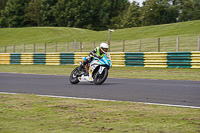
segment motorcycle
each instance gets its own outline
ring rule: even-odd
[[[72,84],[76,84],[80,82],[88,82],[93,83],[97,85],[99,85],[103,83],[107,78],[108,74],[108,70],[111,68],[112,64],[111,57],[109,53],[105,54],[107,55],[104,54],[104,56],[99,58],[98,57],[94,57],[94,58],[91,62],[91,63],[85,65],[85,71],[84,71],[80,69],[82,62],[83,61],[79,62],[80,66],[75,68],[71,73],[69,79],[71,83]],[[83,60],[87,59],[85,58],[87,57],[83,57]]]

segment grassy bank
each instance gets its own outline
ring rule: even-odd
[[[195,69],[169,68],[153,68],[135,67],[112,67],[109,71],[109,77],[122,78],[131,78],[150,79],[156,79],[175,80],[189,80],[200,81],[200,69]],[[77,66],[67,65],[52,66],[44,65],[0,65],[0,72],[5,72],[24,73],[44,74],[63,75],[70,75],[71,71]]]
[[[200,132],[199,126],[200,120],[200,109],[183,108],[162,106],[152,105],[148,105],[140,103],[124,102],[118,102],[98,101],[86,100],[68,99],[58,98],[40,97],[42,96],[15,94],[17,95],[5,94],[0,94],[0,132],[4,133],[19,133],[23,132],[32,133],[38,132],[37,133],[49,132],[60,133],[66,132],[69,133],[82,132],[80,133],[97,132],[123,133],[126,132],[130,133],[134,132],[139,133],[144,132],[163,133],[167,133],[171,132],[176,133],[195,133]]]
[[[74,39],[77,39],[77,41],[82,41],[84,42],[97,40],[100,41],[107,41],[108,37],[108,32],[106,31],[94,31],[83,29],[76,28],[60,27],[29,27],[27,28],[0,28],[0,45],[10,44],[17,43],[15,44],[22,43],[20,44],[26,43],[24,44],[35,43],[46,43],[63,42],[74,41]],[[141,38],[144,39],[149,38],[153,38],[170,36],[189,35],[187,36],[196,35],[200,35],[200,20],[195,21],[185,22],[180,23],[176,23],[161,25],[148,26],[142,27],[138,27],[123,29],[118,29],[113,32],[112,33],[111,40],[133,40]]]
[[[150,26],[129,28],[125,29],[117,29],[111,33],[111,51],[114,52],[118,51],[122,51],[122,40],[126,40],[125,43],[125,52],[139,52],[139,39],[142,39],[141,44],[142,42],[142,52],[156,52],[158,44],[158,38],[160,38],[161,51],[166,52],[172,52],[176,51],[176,42],[178,35],[179,37],[180,47],[179,51],[196,51],[198,47],[198,37],[200,34],[200,20],[195,21],[187,22],[161,25]],[[36,43],[36,52],[44,52],[44,44],[47,43],[47,48],[49,52],[55,52],[54,47],[55,49],[54,43],[57,42],[58,46],[58,52],[66,52],[66,42],[72,42],[76,39],[77,42],[83,41],[83,51],[90,51],[93,47],[93,41],[96,41],[96,47],[102,41],[106,42],[108,38],[108,31],[93,31],[84,29],[64,27],[27,27],[25,28],[0,28],[0,52],[4,52],[4,45],[7,45],[7,52],[13,52],[13,44],[17,45],[16,46],[16,52],[22,52],[23,45],[21,44],[26,44],[26,52],[33,52],[33,44]],[[72,52],[75,50],[70,45],[69,51]],[[79,51],[79,48],[76,50]]]

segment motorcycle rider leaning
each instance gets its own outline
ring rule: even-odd
[[[94,58],[95,57],[100,59],[101,58],[104,56],[105,53],[106,55],[109,47],[107,43],[101,43],[99,47],[97,47],[92,51],[91,51],[89,56],[87,57],[86,58],[80,66],[80,69],[85,70],[85,65],[91,62]]]

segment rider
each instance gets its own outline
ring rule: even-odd
[[[107,43],[101,43],[99,47],[97,47],[92,51],[91,51],[89,56],[87,57],[86,58],[83,62],[80,67],[84,69],[85,69],[85,65],[91,62],[94,58],[95,57],[99,58],[99,59],[103,57],[105,53],[106,55],[109,47]]]

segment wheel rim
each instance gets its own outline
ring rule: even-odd
[[[97,73],[97,82],[99,82],[103,79],[104,75],[105,72],[103,70],[102,74]]]
[[[71,77],[72,82],[73,81],[77,80],[77,76],[78,74],[77,73],[79,72],[78,69],[76,69],[72,72]]]

